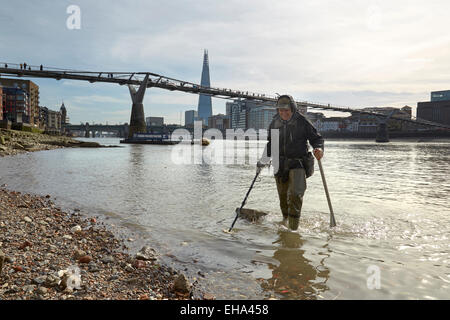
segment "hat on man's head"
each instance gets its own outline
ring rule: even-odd
[[[276,104],[276,108],[279,109],[291,109],[293,112],[295,108],[295,103],[292,97],[288,95],[283,95],[279,96]]]

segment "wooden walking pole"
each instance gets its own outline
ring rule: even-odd
[[[336,226],[336,222],[335,220],[331,202],[329,194],[325,177],[322,165],[321,160],[318,160],[318,162],[322,179],[327,199],[328,204],[330,211],[330,226],[331,228]]]

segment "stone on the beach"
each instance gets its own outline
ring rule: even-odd
[[[4,253],[0,250],[0,275],[1,275],[3,267],[4,261],[5,261],[5,257]]]
[[[82,230],[81,226],[77,225],[71,228],[71,232],[76,233],[81,232]]]
[[[27,216],[25,216],[24,219],[26,222],[31,223],[32,221],[32,219]]]
[[[59,270],[56,275],[57,277],[62,278],[67,272],[67,270]]]
[[[146,262],[142,260],[135,260],[134,267],[137,269],[145,268],[146,266]]]
[[[108,255],[108,256],[103,257],[101,260],[104,264],[114,263],[113,262],[115,261],[114,257]]]
[[[66,293],[70,294],[73,293],[73,289],[68,287],[66,287],[63,292]],[[63,296],[63,300],[71,298],[73,298],[73,296],[71,295],[67,295],[69,296]]]
[[[215,300],[215,296],[211,294],[207,293],[203,294],[203,299],[206,300]]]
[[[126,271],[130,273],[131,273],[135,270],[134,269],[131,264],[128,264],[124,267],[125,271]]]
[[[85,252],[82,250],[76,250],[74,254],[74,258],[77,260],[84,256],[86,256],[86,252]]]
[[[24,150],[23,144],[22,146],[20,143],[16,142],[14,143],[13,143],[12,147],[15,149]]]
[[[31,293],[36,289],[36,285],[27,285],[22,288],[26,293]]]
[[[92,261],[88,264],[89,268],[88,271],[93,273],[101,271],[100,267]]]
[[[68,240],[72,240],[72,236],[68,235],[64,235],[63,238]]]
[[[19,266],[13,266],[13,270],[16,272],[24,272],[23,267]]]
[[[34,150],[36,146],[34,144],[28,143],[27,144],[23,144],[23,148],[28,151],[32,151]]]
[[[155,254],[154,250],[147,246],[144,246],[136,255],[136,259],[140,260],[149,261],[156,260]]]
[[[80,257],[78,260],[79,263],[86,263],[86,264],[91,262],[92,261],[92,257],[88,255],[87,255]]]
[[[39,293],[37,294],[41,294],[43,295],[47,294],[48,290],[47,288],[40,286],[42,287],[39,287],[37,291]]]
[[[41,285],[44,284],[47,278],[46,276],[40,276],[38,277],[37,277],[33,279],[33,283],[37,285]]]
[[[127,283],[131,285],[135,285],[139,283],[139,278],[135,277],[133,278],[127,279],[126,282]]]
[[[45,285],[48,287],[54,287],[59,285],[61,280],[59,276],[56,274],[48,274],[45,281]]]
[[[20,246],[19,248],[21,249],[25,249],[27,247],[31,247],[32,245],[32,243],[28,241],[24,241]]]
[[[191,286],[189,282],[184,275],[185,274],[180,274],[175,280],[173,286],[174,291],[181,293],[189,293],[191,289]]]

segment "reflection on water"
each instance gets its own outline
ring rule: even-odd
[[[231,235],[221,231],[229,228],[255,174],[255,164],[194,164],[177,165],[171,162],[172,146],[144,145],[125,145],[121,148],[101,149],[62,149],[25,154],[0,159],[0,184],[6,183],[11,189],[41,194],[50,194],[63,206],[108,217],[126,233],[135,232],[162,252],[176,257],[173,264],[197,278],[199,271],[207,276],[202,280],[218,299],[264,298],[297,299],[384,299],[450,298],[450,213],[449,209],[450,179],[450,142],[396,142],[377,144],[371,141],[326,141],[325,156],[322,161],[337,222],[337,228],[329,229],[329,211],[319,171],[308,179],[298,233],[287,232],[279,226],[281,216],[273,173],[264,169],[248,198],[246,207],[265,211],[269,213],[263,221],[254,224],[239,218]],[[381,270],[381,289],[372,291],[367,286],[367,271],[373,265]],[[117,139],[98,139],[105,144],[119,144]],[[247,147],[262,149],[257,143],[248,143]],[[223,145],[212,142],[208,148],[218,148]]]
[[[261,287],[266,290],[272,291],[287,299],[317,299],[320,294],[329,289],[326,284],[329,277],[330,272],[324,263],[326,256],[321,260],[319,265],[315,266],[313,261],[309,260],[304,256],[305,251],[302,247],[304,242],[298,233],[286,231],[278,231],[278,239],[273,243],[279,245],[279,248],[275,250],[273,257],[280,263],[275,264],[269,263],[268,268],[272,270],[272,277],[262,281]]]

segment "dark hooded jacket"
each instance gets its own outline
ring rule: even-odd
[[[307,155],[308,151],[307,140],[313,148],[320,148],[324,149],[324,141],[321,135],[317,131],[311,122],[301,114],[299,112],[296,108],[292,108],[294,111],[292,118],[286,121],[281,119],[278,112],[274,117],[269,127],[267,150],[267,155],[271,157],[271,129],[279,129],[279,152],[280,158],[282,157],[290,159],[301,158]],[[295,103],[291,97],[293,103]]]

